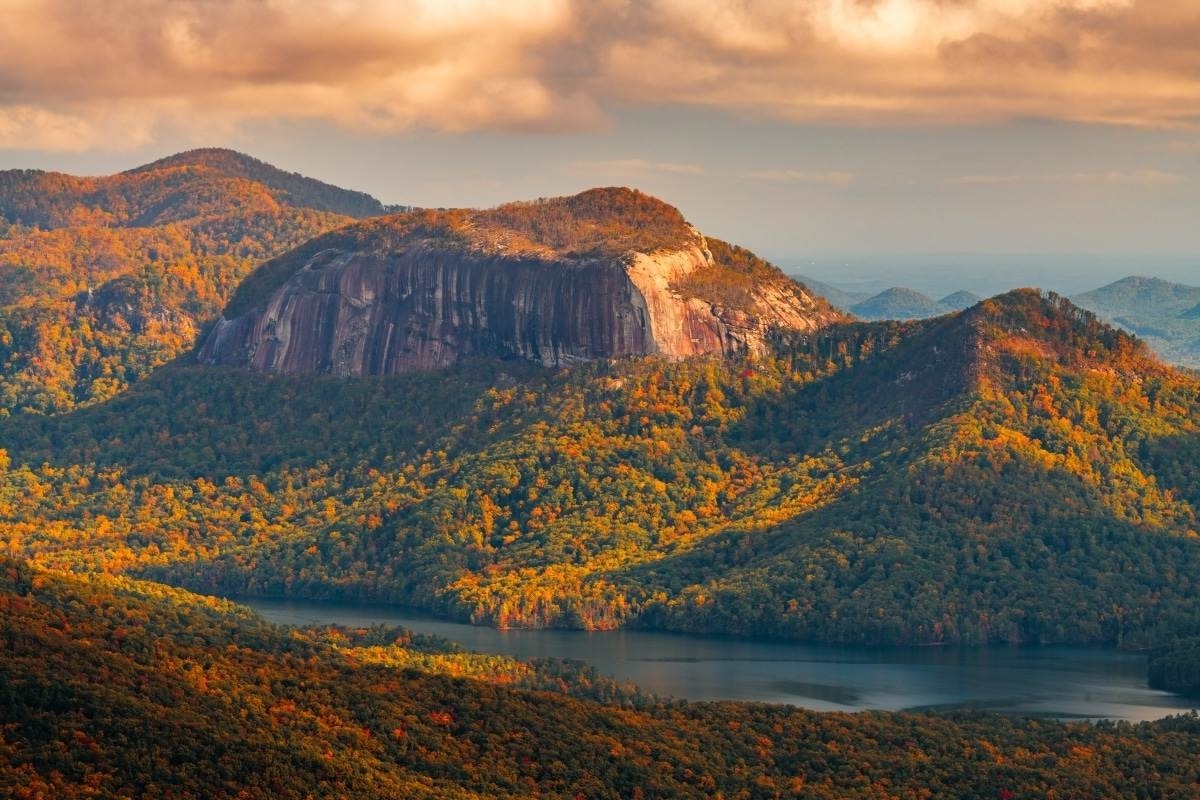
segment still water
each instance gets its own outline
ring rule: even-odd
[[[542,656],[578,659],[621,681],[631,681],[653,694],[697,700],[740,700],[785,703],[816,710],[881,710],[965,708],[1068,718],[1154,719],[1192,709],[1198,703],[1179,696],[1146,688],[1146,657],[1099,648],[994,646],[981,648],[931,647],[909,648],[852,647],[632,631],[607,632],[499,630],[450,622],[391,607],[255,599],[242,601],[273,622],[292,625],[339,624],[348,626],[393,625],[454,640],[469,650],[528,658]]]

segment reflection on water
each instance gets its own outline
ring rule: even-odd
[[[973,709],[1068,718],[1154,719],[1194,708],[1186,698],[1146,688],[1145,657],[1100,648],[1003,646],[979,648],[932,647],[890,648],[820,645],[635,631],[600,632],[499,630],[454,623],[388,607],[252,599],[246,603],[274,622],[298,625],[332,623],[354,626],[395,625],[452,639],[470,650],[528,658],[545,656],[580,659],[621,681],[630,680],[652,693],[695,700],[741,700],[783,703],[819,710]]]
[[[780,680],[772,684],[772,689],[799,698],[807,698],[834,704],[844,707],[858,707],[861,703],[861,695],[857,692],[844,686],[827,684],[822,684],[791,680]]]

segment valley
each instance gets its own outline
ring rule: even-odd
[[[37,787],[30,797],[149,795],[299,797],[316,781],[370,796],[711,796],[918,797],[932,786],[964,798],[1059,785],[1105,797],[1128,775],[1151,769],[1173,789],[1194,785],[1195,716],[1180,715],[1195,684],[1200,562],[1200,378],[1162,362],[1143,341],[1053,293],[1018,289],[927,320],[859,321],[749,251],[697,230],[676,208],[635,190],[610,188],[486,209],[395,210],[226,151],[197,151],[103,180],[6,173],[9,264],[0,444],[0,543],[6,648],[0,667],[0,787]],[[42,245],[45,236],[98,237],[105,247],[59,253]],[[337,611],[362,603],[419,610],[424,617]],[[149,750],[129,744],[150,718],[160,727]],[[263,617],[210,595],[253,598]],[[181,236],[171,259],[148,241]],[[116,284],[131,294],[101,314]]]
[[[660,697],[699,701],[730,701],[780,703],[817,711],[866,711],[970,710],[1068,720],[1110,719],[1143,722],[1187,712],[1196,706],[1193,699],[1147,688],[1147,656],[1098,647],[1056,646],[915,647],[828,645],[631,630],[602,632],[514,629],[504,630],[450,622],[395,607],[245,598],[242,602],[273,623],[302,626],[335,624],[353,628],[387,625],[447,638],[474,652],[508,656],[522,660],[550,658],[581,661],[601,674]]]

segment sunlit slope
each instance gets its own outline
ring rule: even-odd
[[[139,378],[191,348],[204,325],[216,317],[242,279],[260,261],[361,216],[384,211],[375,199],[280,170],[234,151],[202,150],[180,154],[126,173],[95,179],[31,170],[0,171],[0,414],[26,409],[44,413],[60,412],[108,399]]]
[[[1133,798],[1130,787],[1153,785],[1164,796],[1187,796],[1200,779],[1194,754],[1200,734],[1193,716],[1140,725],[1061,724],[978,715],[822,714],[768,705],[653,703],[621,706],[504,686],[504,670],[481,679],[448,677],[447,667],[470,668],[485,659],[462,655],[427,666],[421,644],[396,631],[280,630],[238,608],[157,585],[120,579],[57,575],[0,559],[0,795],[18,798],[308,798],[315,797],[444,798],[499,797],[684,798],[713,796],[846,798],[995,797],[1000,793]],[[518,679],[525,666],[509,661],[502,667]]]
[[[1195,469],[1200,382],[1155,360],[1140,343],[1059,299],[1024,290],[995,298],[956,316],[915,323],[854,324],[776,338],[771,355],[755,359],[634,359],[550,371],[522,361],[466,363],[449,370],[371,379],[265,377],[238,370],[173,366],[108,404],[71,415],[0,427],[9,452],[0,526],[11,552],[48,564],[143,574],[207,591],[400,602],[492,625],[598,627],[634,625],[846,641],[894,642],[985,641],[1158,642],[1164,631],[1200,630],[1195,581],[1200,555],[1194,505],[1200,498]]]

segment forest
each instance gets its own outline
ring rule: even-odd
[[[378,601],[418,606],[454,618],[504,627],[610,628],[625,625],[841,642],[888,643],[1072,642],[1147,648],[1200,630],[1194,599],[1200,556],[1195,509],[1200,490],[1194,471],[1200,380],[1160,364],[1133,338],[1054,297],[1018,291],[960,315],[917,323],[853,323],[812,335],[779,336],[773,357],[752,359],[634,360],[554,371],[517,361],[468,363],[447,371],[355,380],[269,377],[179,363],[161,371],[109,403],[61,416],[17,415],[0,424],[7,454],[0,468],[0,536],[10,554],[45,566],[141,576],[211,593]]]
[[[139,379],[191,349],[204,326],[218,316],[240,282],[259,262],[361,216],[382,213],[383,207],[373,198],[284,172],[232,151],[204,150],[180,154],[130,172],[103,178],[86,178],[29,170],[0,171],[0,414],[21,410],[54,414],[110,399]]]
[[[0,559],[0,794],[23,800],[86,798],[530,797],[645,798],[934,798],[1060,797],[1165,798],[1186,796],[1200,781],[1194,752],[1200,725],[1195,714],[1144,724],[1062,723],[976,714],[818,713],[771,705],[667,702],[615,691],[602,704],[582,672],[560,676],[514,663],[484,664],[478,656],[438,654],[441,644],[393,630],[293,629],[271,627],[245,609],[157,584],[117,577],[69,575]]]
[[[414,211],[342,230],[354,218],[386,210],[375,201],[223,150],[187,153],[105,179],[16,170],[0,174],[0,796],[21,798],[492,797],[679,798],[1185,797],[1199,785],[1196,715],[1143,724],[1070,723],[961,712],[820,714],[778,705],[672,702],[611,681],[581,663],[468,654],[451,642],[394,628],[279,628],[215,594],[401,603],[479,625],[597,629],[626,627],[867,644],[1092,643],[1148,652],[1151,686],[1194,694],[1200,686],[1200,521],[1200,375],[1164,366],[1142,343],[1053,294],[1020,289],[958,313],[916,322],[837,321],[814,332],[775,332],[768,353],[672,360],[649,357],[545,368],[524,360],[474,359],[443,370],[381,377],[288,376],[198,365],[192,348],[216,315],[262,299],[295,260],[274,255],[351,236],[433,236],[447,246],[603,258],[687,239],[708,248],[715,260],[672,288],[688,298],[739,307],[754,282],[780,273],[747,250],[699,235],[673,208],[633,190],[609,189],[481,211]]]

